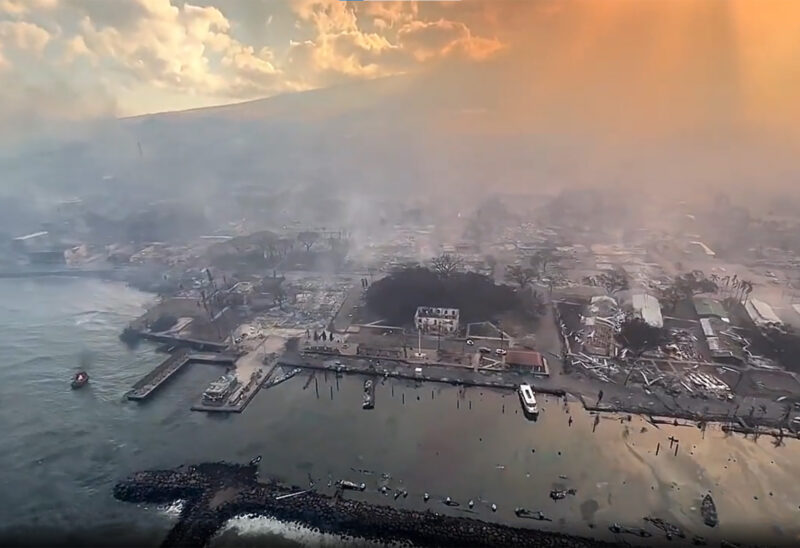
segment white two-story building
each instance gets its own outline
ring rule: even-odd
[[[459,309],[452,308],[432,307],[421,306],[417,308],[415,315],[415,325],[419,331],[424,333],[439,334],[454,334],[458,332],[459,324]]]

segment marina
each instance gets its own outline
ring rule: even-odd
[[[224,370],[216,365],[192,364],[139,408],[119,402],[130,385],[162,362],[165,357],[143,344],[132,356],[115,338],[123,317],[97,337],[98,315],[69,315],[59,329],[68,334],[69,346],[53,345],[57,362],[74,364],[82,347],[73,341],[88,340],[104,353],[83,366],[93,379],[82,391],[72,391],[65,385],[75,369],[49,372],[53,362],[11,363],[3,372],[7,381],[3,401],[22,405],[22,392],[43,396],[39,375],[58,396],[50,405],[34,405],[35,424],[14,413],[2,417],[5,430],[12,433],[3,465],[10,475],[2,521],[29,538],[46,540],[48,531],[33,520],[50,515],[54,503],[62,512],[52,518],[59,527],[82,521],[98,527],[122,527],[129,545],[157,546],[173,525],[157,511],[132,505],[122,514],[108,494],[116,481],[131,471],[196,462],[196,454],[208,455],[209,460],[249,461],[255,453],[266,455],[260,466],[262,477],[276,475],[305,491],[310,473],[317,490],[332,494],[326,487],[327,477],[367,483],[366,491],[349,493],[374,504],[463,515],[469,500],[475,500],[475,518],[593,536],[614,541],[608,523],[644,527],[643,514],[658,517],[709,538],[710,545],[721,537],[743,543],[759,523],[791,522],[799,504],[789,479],[797,473],[797,440],[787,439],[780,448],[763,438],[728,436],[712,425],[707,431],[666,423],[655,426],[640,416],[622,425],[614,414],[603,413],[593,435],[594,414],[586,414],[578,403],[570,400],[568,415],[562,400],[536,390],[541,417],[535,425],[524,420],[516,393],[372,375],[379,404],[371,412],[361,412],[365,377],[309,369],[251,399],[246,412],[223,420],[188,409]],[[700,510],[702,495],[712,490],[720,522],[713,530],[704,525]],[[45,294],[60,307],[67,306],[85,283],[97,293],[96,281],[71,281],[68,295]],[[34,333],[42,345],[52,341],[51,329],[38,331],[36,319],[16,333]],[[774,533],[775,545],[792,540],[796,531],[791,527]],[[553,489],[577,489],[577,494],[554,502],[548,493]],[[25,356],[11,330],[3,343]],[[319,457],[308,456],[308,438],[317,440]],[[533,515],[519,518],[512,512],[519,507],[532,509]],[[450,508],[439,502],[449,496],[462,506]],[[680,451],[675,455],[668,438],[680,438]],[[62,482],[65,466],[75,477],[75,482]],[[52,435],[54,410],[61,426]],[[398,489],[406,489],[408,497],[392,498]],[[98,448],[85,454],[87,439]],[[412,449],[417,458],[408,459],[404,447]],[[145,539],[134,536],[143,529],[150,532]],[[112,286],[108,295],[127,294]],[[212,540],[211,547],[222,548],[225,542]],[[659,529],[650,528],[654,536],[664,539]],[[22,433],[35,427],[36,438]],[[386,496],[379,490],[384,484],[390,488]],[[75,489],[76,481],[91,489]],[[247,434],[263,432],[258,440]],[[88,307],[99,307],[87,297]]]

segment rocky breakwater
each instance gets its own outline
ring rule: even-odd
[[[179,521],[166,537],[163,546],[203,546],[227,520],[239,515],[262,515],[301,524],[321,532],[382,542],[410,543],[419,546],[507,546],[568,547],[612,546],[603,542],[550,532],[486,522],[470,518],[445,516],[430,510],[422,512],[377,505],[345,498],[340,491],[334,496],[279,484],[274,481],[264,483],[257,480],[257,464],[242,465],[221,462],[179,467],[173,470],[139,472],[114,486],[114,497],[129,502],[163,504],[177,500],[185,501]]]

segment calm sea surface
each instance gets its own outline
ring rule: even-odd
[[[516,396],[482,390],[390,382],[377,386],[375,410],[361,411],[361,379],[318,375],[311,382],[305,374],[259,394],[242,415],[210,416],[188,410],[207,384],[221,373],[215,365],[192,365],[143,405],[124,401],[125,391],[161,359],[148,344],[130,351],[116,337],[127,322],[141,313],[153,297],[120,284],[84,279],[40,279],[0,281],[0,539],[36,542],[159,544],[175,519],[175,509],[139,507],[115,501],[110,494],[115,481],[135,470],[222,459],[242,462],[262,454],[261,473],[305,486],[311,481],[326,491],[328,482],[343,479],[366,482],[369,490],[355,496],[385,504],[424,508],[523,525],[534,525],[513,515],[515,506],[542,511],[554,521],[534,523],[545,528],[614,539],[607,528],[610,523],[642,527],[644,515],[658,516],[706,537],[739,540],[770,538],[774,543],[797,544],[800,540],[800,443],[790,440],[776,448],[770,438],[728,437],[716,429],[655,427],[635,416],[630,423],[603,417],[593,433],[594,417],[585,414],[577,403],[548,400],[537,423],[523,419]],[[342,541],[268,519],[236,519],[211,543],[218,547],[254,542],[341,545]],[[712,530],[702,524],[699,501],[710,489],[720,514],[720,526]],[[81,367],[89,372],[92,382],[83,390],[70,390],[70,378]],[[551,488],[576,488],[577,494],[555,502],[548,497]],[[380,485],[408,490],[408,497],[396,499],[378,493]],[[462,506],[446,509],[439,501],[448,495]],[[680,439],[677,457],[670,447],[669,436]],[[429,492],[432,500],[425,505],[422,493]],[[470,498],[476,503],[471,513],[466,506]]]

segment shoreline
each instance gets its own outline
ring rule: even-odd
[[[719,425],[741,434],[766,435],[777,437],[800,438],[800,434],[788,428],[779,421],[769,417],[732,415],[733,405],[723,404],[728,413],[718,412],[704,412],[700,409],[671,408],[656,399],[623,387],[616,387],[601,383],[592,386],[605,390],[616,398],[607,398],[602,402],[593,403],[594,394],[588,391],[581,378],[574,382],[559,382],[551,378],[532,378],[516,371],[494,371],[487,375],[464,368],[449,368],[438,366],[427,366],[434,373],[417,374],[413,372],[414,365],[395,360],[382,360],[383,363],[397,363],[394,367],[370,366],[367,360],[360,360],[355,365],[349,356],[337,356],[342,365],[331,365],[328,360],[316,359],[306,356],[302,359],[284,355],[280,361],[280,365],[337,374],[362,375],[379,378],[396,379],[414,382],[431,382],[460,386],[512,391],[522,382],[528,382],[533,385],[536,392],[560,398],[571,396],[577,399],[587,413],[601,413],[639,415],[654,423],[656,417],[695,422],[694,426],[701,428],[710,423]],[[625,402],[623,395],[635,399]],[[645,402],[653,402],[649,407]]]
[[[472,518],[446,516],[431,510],[421,511],[402,509],[344,498],[341,491],[332,496],[301,488],[282,485],[274,481],[259,483],[257,464],[244,465],[224,462],[217,462],[160,470],[139,472],[115,485],[113,492],[115,499],[133,503],[165,504],[179,500],[185,501],[178,521],[161,544],[166,548],[185,546],[205,546],[229,519],[242,516],[263,516],[301,525],[316,532],[332,534],[350,539],[392,544],[410,544],[416,546],[519,546],[610,547],[618,544],[561,533],[494,523]]]
[[[144,266],[124,266],[90,269],[64,267],[53,269],[32,268],[28,269],[0,269],[0,280],[7,280],[41,278],[85,278],[124,283],[132,288],[140,291],[157,295],[162,291],[163,287],[161,270],[150,269]]]

